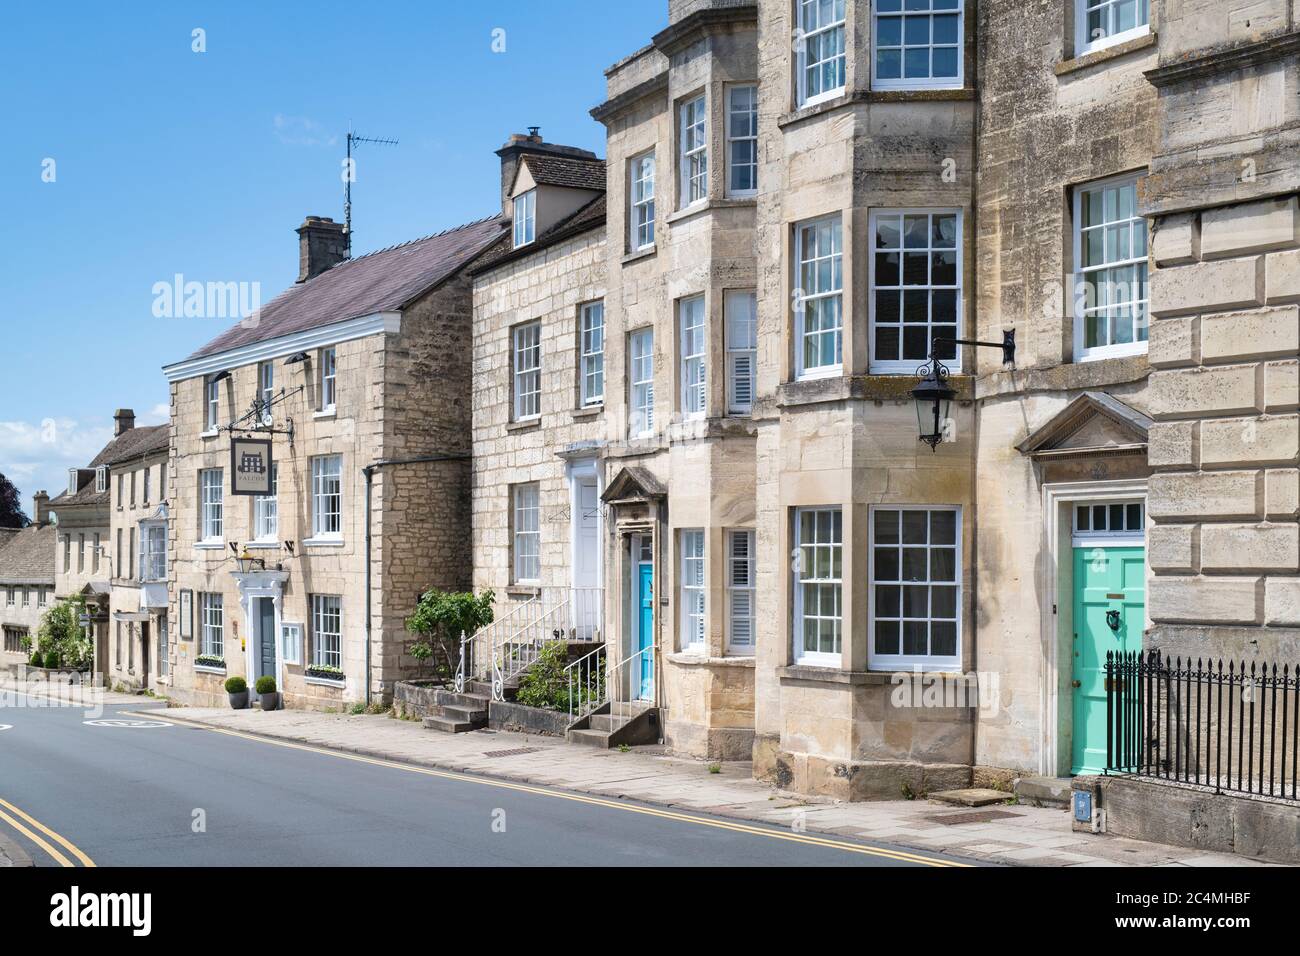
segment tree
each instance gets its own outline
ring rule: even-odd
[[[36,646],[45,655],[55,654],[63,666],[78,670],[88,670],[93,662],[93,645],[85,630],[80,626],[79,619],[86,611],[85,599],[78,596],[60,602],[48,610],[42,618],[37,633]]]
[[[413,613],[406,621],[406,630],[422,638],[411,647],[411,654],[422,663],[436,656],[435,672],[438,676],[449,677],[454,673],[459,655],[459,644],[462,633],[470,635],[493,621],[494,592],[486,590],[476,597],[472,592],[443,592],[437,589],[432,589],[422,595]]]
[[[22,510],[20,504],[20,496],[17,488],[4,475],[0,473],[0,528],[25,528],[30,524],[30,520]]]

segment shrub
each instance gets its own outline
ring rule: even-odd
[[[228,678],[225,682],[225,690],[230,694],[239,694],[247,691],[247,684],[245,678],[236,675]]]
[[[30,666],[39,668],[44,667],[44,657],[38,650],[34,650],[29,661]]]
[[[264,675],[256,679],[255,686],[255,690],[259,695],[275,693],[277,689],[275,678],[269,675]]]
[[[405,622],[407,631],[421,638],[411,647],[411,653],[420,663],[421,669],[432,657],[436,675],[449,677],[455,672],[459,657],[459,645],[462,634],[471,635],[493,621],[494,592],[486,589],[477,596],[470,592],[445,592],[432,588],[423,594],[412,614]]]
[[[48,663],[49,653],[54,653],[56,662],[62,660],[68,667],[79,670],[89,669],[93,661],[93,644],[89,636],[79,623],[80,615],[86,612],[85,600],[78,596],[57,603],[43,615],[36,635],[36,646],[42,649]]]
[[[45,668],[57,669],[60,663],[59,652],[55,649],[51,649],[45,656]]]
[[[567,711],[569,707],[569,689],[565,667],[567,663],[567,645],[560,640],[547,643],[540,652],[538,660],[521,676],[515,701],[523,705],[560,711]]]

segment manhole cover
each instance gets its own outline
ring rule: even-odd
[[[945,815],[937,815],[926,817],[929,821],[945,825],[953,825],[979,823],[1000,819],[1020,817],[1024,815],[1003,810],[982,810],[977,811],[957,813]]]
[[[484,752],[484,757],[495,758],[522,755],[540,751],[543,748],[528,747]]]
[[[175,726],[170,723],[159,721],[137,719],[115,718],[88,720],[82,722],[90,726],[130,728],[159,728]]]

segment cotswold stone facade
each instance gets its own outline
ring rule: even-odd
[[[274,676],[288,706],[331,708],[388,698],[395,680],[416,673],[404,622],[426,589],[463,590],[470,585],[469,521],[470,347],[470,285],[463,269],[501,236],[501,222],[495,217],[353,260],[339,261],[342,244],[320,241],[342,227],[311,217],[302,226],[302,277],[292,289],[188,359],[166,369],[171,384],[172,442],[168,475],[171,529],[168,617],[174,633],[169,664],[172,696],[197,703],[225,702],[224,682],[230,675]],[[256,498],[231,495],[231,437],[270,440],[276,471],[275,494]]]
[[[1300,611],[1297,263],[1296,5],[1274,0],[1240,16],[1219,3],[1096,4],[945,0],[915,4],[670,1],[668,28],[607,71],[608,99],[592,112],[608,129],[604,226],[554,243],[517,229],[533,181],[502,175],[520,250],[475,280],[475,581],[484,586],[576,587],[572,460],[592,461],[603,504],[597,511],[605,637],[616,668],[640,654],[654,662],[613,696],[657,707],[666,744],[697,757],[752,756],[756,773],[793,789],[852,799],[1099,770],[1105,751],[1104,653],[1160,646],[1277,660],[1294,647]],[[581,303],[603,296],[603,394],[598,413],[581,410]],[[930,427],[910,393],[938,359],[954,398]],[[519,372],[532,373],[540,354],[541,412],[518,419]],[[540,353],[518,349],[514,329],[539,321]],[[736,361],[746,362],[745,401],[736,401]],[[1014,367],[998,346],[1014,333]],[[516,488],[538,485],[521,512]],[[518,581],[521,557],[537,580]]]

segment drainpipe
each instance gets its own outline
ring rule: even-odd
[[[466,453],[445,453],[401,459],[385,459],[374,462],[361,469],[365,480],[365,650],[366,661],[365,680],[365,701],[368,708],[371,702],[372,674],[372,517],[373,512],[372,495],[372,483],[374,474],[381,469],[394,466],[451,461],[469,461],[472,455]]]

